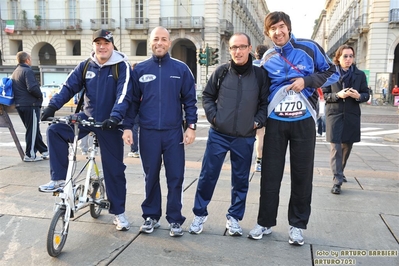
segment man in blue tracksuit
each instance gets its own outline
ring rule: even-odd
[[[133,121],[138,112],[140,119],[140,136],[139,140],[140,154],[145,175],[145,199],[142,204],[144,222],[139,231],[146,233],[152,233],[154,229],[159,227],[159,220],[162,214],[161,205],[160,173],[162,160],[164,164],[168,188],[166,214],[166,218],[170,225],[170,236],[179,236],[184,235],[181,226],[186,219],[181,215],[185,161],[184,145],[192,143],[195,139],[195,133],[197,118],[196,95],[194,77],[186,64],[171,57],[168,52],[171,45],[169,33],[164,27],[156,27],[150,34],[150,43],[153,53],[152,57],[136,65],[132,72],[133,88],[133,101],[132,106],[124,123],[125,132],[123,138],[127,144],[132,145],[132,131]],[[185,121],[188,127],[184,133],[182,128],[183,116],[182,106],[185,112]]]
[[[257,224],[254,229],[250,231],[248,237],[254,239],[261,239],[264,234],[271,234],[271,227],[276,225],[280,187],[284,171],[286,151],[289,143],[290,150],[291,180],[291,195],[288,208],[289,232],[289,243],[295,245],[304,245],[304,240],[302,234],[302,229],[306,229],[310,214],[311,206],[315,140],[315,125],[317,118],[316,112],[318,97],[317,88],[327,86],[336,82],[339,76],[337,69],[332,63],[322,49],[316,42],[306,39],[296,39],[291,32],[291,24],[290,17],[282,12],[272,12],[267,15],[264,22],[264,32],[273,42],[274,46],[264,54],[262,67],[266,69],[271,80],[267,122],[264,141],[261,177],[261,189],[259,209]]]
[[[32,162],[39,161],[43,159],[48,159],[49,155],[47,146],[43,141],[39,125],[40,109],[43,101],[42,97],[43,97],[40,87],[31,68],[31,57],[28,53],[21,51],[17,53],[18,66],[12,74],[11,78],[13,91],[15,96],[15,106],[22,121],[26,129],[25,139],[26,145],[25,155],[23,159],[26,162]],[[40,157],[36,156],[37,152],[41,153]]]
[[[43,111],[42,121],[54,116],[55,111],[59,109],[75,95],[81,91],[85,79],[84,110],[79,115],[83,120],[91,117],[98,122],[102,122],[102,128],[91,128],[80,126],[79,140],[92,131],[97,135],[100,147],[107,197],[110,202],[109,212],[115,215],[114,222],[117,230],[124,231],[130,228],[129,222],[125,216],[126,186],[124,158],[124,146],[122,138],[122,130],[118,128],[118,123],[124,119],[127,110],[131,103],[132,85],[130,77],[131,70],[125,54],[115,51],[111,32],[104,30],[99,30],[93,33],[93,48],[85,77],[83,75],[86,60],[80,63],[69,75],[59,94],[55,95],[50,101],[49,106]],[[52,124],[47,131],[47,137],[49,146],[51,181],[38,187],[41,192],[52,191],[63,185],[66,176],[68,163],[68,143],[73,140],[74,134],[70,126],[63,124]],[[117,80],[114,76],[113,67],[118,64]]]

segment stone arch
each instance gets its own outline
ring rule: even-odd
[[[388,53],[387,56],[388,56],[387,61],[387,72],[391,72],[392,73],[391,82],[391,87],[394,85],[399,83],[399,37],[398,35],[394,41],[393,41],[389,47]]]
[[[57,54],[55,49],[53,45],[47,42],[43,41],[39,42],[38,42],[32,47],[31,51],[32,65],[56,65],[57,63]]]
[[[189,38],[177,38],[172,41],[172,42],[170,50],[171,56],[184,62],[187,64],[194,76],[195,80],[197,80],[197,47],[195,43]]]

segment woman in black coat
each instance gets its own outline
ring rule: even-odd
[[[353,47],[346,45],[341,45],[335,53],[334,62],[340,70],[341,77],[338,82],[330,86],[323,89],[324,97],[326,101],[325,112],[326,110],[326,140],[331,143],[330,163],[332,171],[334,175],[333,180],[334,184],[331,193],[340,195],[342,182],[347,182],[344,174],[344,170],[354,142],[360,142],[360,122],[361,112],[359,104],[365,102],[369,99],[369,92],[365,74],[357,68],[354,64],[355,53]]]

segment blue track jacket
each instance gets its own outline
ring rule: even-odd
[[[122,53],[115,50],[108,61],[102,65],[99,64],[93,51],[91,55],[92,60],[89,64],[86,74],[85,80],[86,84],[86,90],[84,98],[84,113],[89,117],[93,117],[96,121],[101,122],[111,117],[115,117],[120,121],[122,121],[131,102],[132,87],[131,78],[131,69],[130,65],[127,61],[127,57]],[[54,107],[58,110],[73,97],[83,89],[83,70],[86,61],[82,61],[68,76],[59,94],[55,95],[50,101],[49,105]],[[119,77],[117,81],[113,78],[112,67],[115,63],[119,65],[118,74]]]
[[[131,108],[128,111],[124,124],[124,129],[131,129],[133,125],[135,116],[139,111],[140,121],[140,127],[148,129],[163,130],[176,129],[182,126],[183,117],[182,106],[185,113],[185,119],[188,124],[193,124],[197,122],[196,94],[194,77],[188,66],[184,63],[178,60],[173,58],[167,53],[164,57],[159,58],[154,55],[146,60],[137,64],[132,72],[133,88],[133,99]]]
[[[275,119],[285,121],[295,121],[304,119],[311,116],[317,121],[316,112],[318,97],[317,88],[328,86],[338,81],[339,77],[339,73],[336,67],[327,56],[322,48],[314,41],[307,39],[296,39],[291,32],[291,38],[283,47],[275,46],[267,51],[262,58],[262,66],[266,69],[271,80],[268,113],[269,117]],[[305,101],[307,109],[307,114],[299,118],[282,118],[277,116],[273,110],[287,94],[285,87],[293,82],[290,80],[297,77],[303,77],[305,82],[305,88],[301,91],[301,96]]]

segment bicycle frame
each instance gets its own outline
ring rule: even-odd
[[[92,147],[89,148],[89,154],[87,162],[83,166],[77,175],[74,178],[74,171],[75,173],[77,163],[76,156],[78,144],[79,128],[79,124],[85,124],[85,120],[80,123],[78,122],[73,123],[74,139],[70,146],[70,151],[68,157],[68,165],[65,183],[65,185],[62,191],[58,191],[53,193],[54,196],[58,196],[61,200],[61,202],[56,203],[55,212],[63,206],[66,210],[64,218],[66,222],[62,234],[66,234],[68,226],[69,226],[70,218],[74,218],[77,211],[89,205],[94,202],[106,209],[107,203],[102,203],[102,202],[93,200],[94,196],[88,197],[89,190],[92,173],[92,169],[94,169],[94,174],[98,180],[100,176],[100,172],[95,160],[95,155],[98,149],[98,141],[95,136]],[[83,191],[78,191],[82,189],[81,185],[77,185],[77,180],[87,168]],[[99,126],[98,124],[93,126]]]

